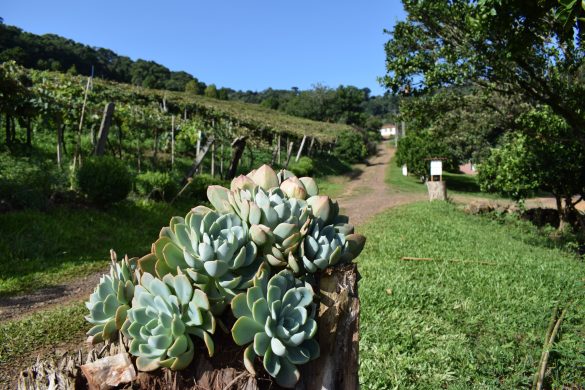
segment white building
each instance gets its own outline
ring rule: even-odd
[[[380,135],[381,133],[382,138],[387,139],[397,135],[397,126],[394,124],[384,124],[380,130]]]

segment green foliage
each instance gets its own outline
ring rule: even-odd
[[[334,154],[341,159],[353,163],[361,162],[367,157],[367,151],[366,142],[361,134],[356,131],[346,131],[339,134],[334,150]]]
[[[288,169],[292,172],[298,177],[307,176],[311,176],[314,172],[315,169],[313,160],[309,157],[305,156],[301,156],[298,161],[294,161],[290,163]]]
[[[4,203],[4,207],[8,209],[21,209],[25,208],[40,209],[44,209],[52,193],[52,188],[56,181],[49,166],[26,157],[19,157],[15,158],[7,154],[0,154],[0,203]]]
[[[505,137],[501,147],[493,150],[491,154],[487,160],[479,166],[479,173],[478,177],[482,191],[489,192],[496,192],[516,200],[526,199],[538,189],[539,185],[539,173],[531,169],[536,163],[535,159],[537,156],[532,155],[527,148],[528,137],[524,135],[516,134]]]
[[[576,194],[585,194],[585,146],[576,139],[571,136],[571,130],[563,118],[553,113],[551,109],[546,106],[540,106],[520,116],[517,121],[522,133],[513,134],[505,138],[501,147],[493,150],[489,159],[480,166],[480,180],[483,190],[505,194],[517,199],[524,199],[535,191],[539,190],[551,192],[559,201],[565,199],[564,209],[558,208],[561,219],[566,220],[566,214],[574,208],[572,197]]]
[[[85,317],[88,322],[94,325],[87,333],[91,338],[93,344],[116,340],[119,332],[126,319],[126,314],[134,294],[135,286],[137,282],[134,272],[136,265],[136,259],[130,259],[126,258],[117,263],[113,258],[110,268],[110,273],[102,276],[99,283],[87,302],[85,304],[90,313]]]
[[[430,174],[430,158],[443,158],[443,171],[458,171],[458,165],[455,157],[450,149],[441,140],[434,137],[429,132],[424,132],[419,134],[409,134],[400,140],[399,142],[395,160],[396,164],[400,166],[406,164],[409,173],[419,177],[427,178]]]
[[[156,200],[170,201],[176,194],[178,190],[177,179],[172,177],[169,173],[149,171],[137,175],[135,179],[135,191],[140,195]]]
[[[127,313],[127,318],[122,328],[123,333],[130,339],[130,346],[129,351],[132,355],[137,356],[136,365],[139,371],[153,371],[160,367],[166,367],[176,371],[186,368],[193,359],[195,348],[189,335],[194,335],[205,341],[210,357],[214,352],[214,344],[211,336],[215,331],[215,318],[210,312],[209,302],[205,293],[198,289],[194,289],[189,279],[181,273],[175,276],[167,275],[161,280],[157,279],[147,272],[140,277],[140,284],[136,287],[132,306]]]
[[[226,185],[229,183],[219,177],[213,177],[208,174],[197,174],[190,180],[189,185],[185,193],[184,197],[199,201],[206,200],[207,194],[207,187],[214,185]]]
[[[585,34],[584,23],[571,11],[576,9],[583,14],[576,1],[569,8],[571,17],[562,17],[569,3],[560,1],[540,2],[529,6],[522,0],[501,1],[497,0],[476,1],[464,0],[451,1],[443,0],[402,0],[407,16],[406,20],[396,23],[390,33],[392,38],[385,44],[387,73],[384,80],[386,86],[395,92],[418,93],[454,85],[465,86],[476,84],[484,88],[511,96],[521,95],[523,101],[549,105],[554,113],[566,119],[573,137],[585,145],[585,116],[581,108],[585,87],[583,80],[583,38]]]
[[[232,310],[237,320],[232,329],[233,340],[239,345],[249,345],[244,352],[244,362],[247,369],[254,372],[254,359],[258,356],[263,357],[263,365],[268,374],[275,378],[277,383],[283,387],[292,388],[300,378],[300,373],[296,365],[306,363],[319,357],[319,345],[314,338],[317,332],[317,322],[315,321],[316,307],[313,302],[314,293],[311,286],[295,278],[290,271],[284,270],[269,279],[269,271],[260,270],[253,287],[235,297],[232,303]]]
[[[106,206],[124,200],[130,192],[132,183],[131,177],[125,164],[121,161],[113,157],[107,156],[95,157],[87,159],[77,173],[76,179],[78,188],[95,204],[99,206]]]
[[[359,260],[362,309],[360,320],[360,388],[367,389],[505,388],[513,389],[530,387],[538,364],[548,323],[554,307],[568,307],[567,315],[551,352],[546,382],[553,388],[573,387],[585,382],[585,375],[581,363],[584,351],[582,340],[585,318],[583,279],[585,275],[583,263],[567,251],[552,248],[536,229],[502,224],[487,218],[466,215],[452,205],[426,202],[393,209],[379,215],[364,227],[369,242]],[[403,261],[402,256],[428,257],[436,260],[431,262]],[[496,265],[482,264],[478,261],[491,262]],[[452,262],[459,259],[470,262]]]

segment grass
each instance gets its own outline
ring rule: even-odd
[[[87,310],[81,301],[68,305],[37,312],[22,318],[6,321],[0,323],[0,366],[13,361],[25,355],[30,355],[32,351],[74,340],[81,342],[88,326],[84,318]]]
[[[360,381],[363,389],[419,388],[423,389],[446,388],[458,389],[479,388],[498,388],[513,389],[530,387],[538,364],[549,319],[555,305],[569,308],[550,359],[546,385],[554,388],[585,383],[585,288],[585,268],[583,262],[566,251],[551,248],[533,228],[504,225],[486,218],[466,215],[450,204],[425,202],[397,208],[379,215],[360,230],[368,237],[368,244],[359,259],[361,276],[360,295],[362,306],[360,352]],[[439,260],[431,262],[401,261],[401,256],[430,257]],[[446,262],[451,259],[494,261],[497,265]]]
[[[46,212],[32,210],[18,211],[0,214],[0,295],[12,294],[57,284],[73,278],[106,268],[109,263],[109,249],[114,248],[120,257],[126,254],[139,257],[149,252],[151,243],[156,239],[161,228],[168,223],[172,215],[183,215],[193,205],[184,203],[174,206],[162,203],[139,201],[126,201],[107,210],[100,210],[89,208],[58,207]]]
[[[487,198],[501,198],[501,196],[494,194],[482,192],[477,181],[477,176],[473,175],[468,175],[460,173],[444,172],[443,178],[447,183],[447,192],[461,195],[476,196]],[[393,158],[389,164],[385,180],[390,186],[393,191],[404,193],[427,193],[426,185],[417,178],[411,175],[403,176],[401,167],[397,166]]]

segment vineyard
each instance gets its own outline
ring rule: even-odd
[[[219,100],[182,92],[155,90],[88,77],[70,75],[56,72],[31,70],[21,67],[12,62],[0,64],[0,111],[6,146],[10,153],[0,154],[0,167],[4,173],[0,178],[0,199],[11,198],[1,193],[10,186],[1,181],[21,178],[34,170],[38,177],[47,172],[61,182],[70,181],[71,188],[75,186],[73,176],[86,159],[93,155],[110,155],[123,162],[134,176],[154,171],[161,174],[154,179],[160,187],[174,182],[173,187],[183,186],[194,174],[208,173],[223,180],[261,163],[266,163],[295,170],[297,164],[301,174],[311,174],[315,164],[308,156],[329,161],[325,166],[348,166],[332,155],[343,156],[344,150],[333,150],[339,137],[363,141],[363,137],[349,125],[319,122],[292,116],[257,105]],[[8,200],[9,208],[19,208],[20,199]],[[148,195],[151,189],[147,188],[141,191]],[[174,195],[180,187],[170,191]]]

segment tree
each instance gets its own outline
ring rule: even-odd
[[[218,99],[218,92],[217,88],[215,84],[209,84],[205,89],[204,94],[206,97]]]
[[[407,165],[409,173],[421,178],[422,180],[426,180],[430,173],[430,158],[443,158],[443,169],[450,171],[458,170],[458,165],[455,157],[447,146],[439,139],[434,138],[429,132],[421,132],[419,133],[411,133],[399,140],[396,156],[396,163],[398,166]]]
[[[194,78],[186,83],[185,86],[185,92],[190,93],[196,95],[203,95],[206,87],[204,83],[200,82],[199,82],[197,78]]]
[[[555,198],[562,228],[570,219],[570,215],[575,214],[575,207],[585,194],[585,147],[577,140],[571,136],[571,129],[563,118],[553,113],[549,106],[540,106],[518,117],[517,122],[522,131],[508,135],[500,148],[494,150],[487,161],[480,165],[479,178],[482,189],[491,192],[498,192],[518,200],[524,199],[537,190],[551,192]],[[574,201],[573,196],[580,193],[580,199]]]
[[[519,0],[403,0],[404,7],[408,15],[407,20],[396,24],[386,45],[386,63],[387,73],[383,80],[384,84],[395,92],[418,93],[446,86],[471,84],[508,94],[522,94],[526,100],[550,106],[554,113],[565,119],[573,136],[585,145],[585,113],[582,109],[581,99],[585,92],[584,74],[585,70],[583,44],[585,36],[584,12],[577,2],[550,0],[531,2]],[[568,7],[560,3],[567,3],[570,13],[564,12]]]

